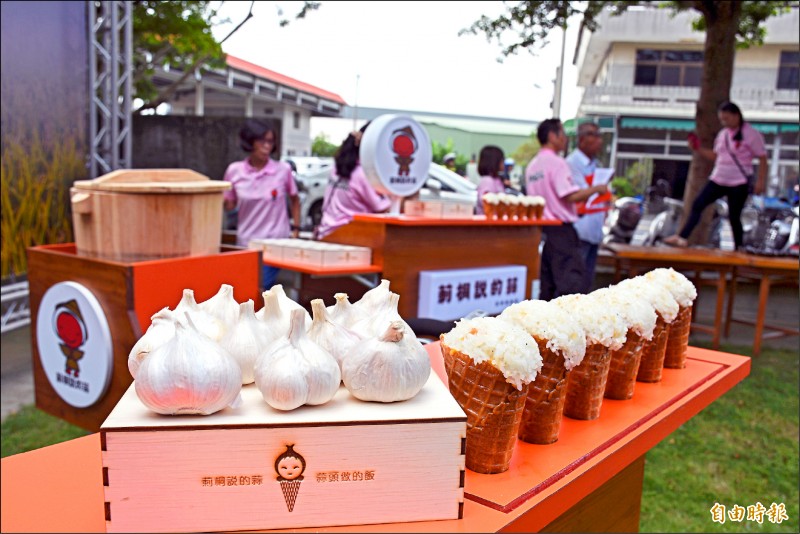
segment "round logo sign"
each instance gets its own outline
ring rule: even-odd
[[[83,408],[93,405],[104,395],[110,385],[113,367],[113,348],[109,326],[102,308],[96,298],[86,287],[74,282],[61,282],[50,287],[43,296],[37,315],[36,333],[39,356],[44,372],[53,388],[64,401],[73,406]]]
[[[413,195],[423,186],[427,178],[432,158],[431,142],[425,129],[410,116],[389,114],[380,116],[373,120],[363,134],[359,150],[360,162],[365,174],[375,189],[380,193],[401,197]]]

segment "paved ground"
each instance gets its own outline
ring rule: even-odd
[[[30,327],[24,327],[2,335],[1,339],[2,343],[0,396],[2,401],[2,419],[25,405],[34,403],[34,394],[32,370],[31,339]],[[766,322],[796,328],[800,323],[800,309],[798,309],[798,293],[796,289],[773,288],[770,298]],[[757,287],[740,284],[737,293],[736,308],[735,315],[739,318],[754,320],[757,304]],[[713,320],[715,301],[715,289],[710,287],[702,287],[698,304],[698,319],[709,325]],[[753,344],[754,328],[737,324],[732,330],[730,339],[722,339],[724,343],[747,346]],[[763,341],[762,347],[793,349],[800,353],[800,337],[785,337]],[[601,287],[612,282],[610,273],[599,272],[597,276],[596,285]],[[699,333],[693,335],[692,340],[711,340],[711,335]]]

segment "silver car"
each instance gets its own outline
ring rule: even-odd
[[[430,167],[426,182],[420,190],[419,195],[420,200],[437,200],[468,203],[475,205],[477,201],[477,188],[474,183],[438,164],[432,163]],[[321,222],[322,213],[323,197],[331,175],[331,168],[326,168],[314,172],[297,175],[298,188],[300,192],[301,208],[301,229],[307,231],[311,230]]]

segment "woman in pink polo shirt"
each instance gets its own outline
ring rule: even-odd
[[[499,147],[492,145],[487,145],[482,148],[480,152],[478,164],[478,172],[480,176],[480,180],[477,189],[477,194],[476,213],[479,215],[484,214],[482,198],[485,193],[504,193],[505,187],[501,173],[505,172],[504,157],[504,153]]]
[[[243,160],[231,163],[227,168],[224,179],[232,184],[232,188],[224,193],[224,209],[231,210],[238,206],[237,245],[246,247],[251,239],[298,237],[300,210],[298,192],[290,167],[287,163],[271,159],[278,152],[277,131],[271,121],[251,119],[246,121],[239,133],[241,148],[250,155]],[[279,269],[265,264],[262,271],[262,285],[268,290],[274,283]],[[288,200],[294,224],[290,225],[287,207]]]
[[[749,177],[753,175],[753,159],[757,158],[759,162],[758,175],[752,191],[759,195],[764,190],[767,170],[766,151],[763,136],[744,120],[740,108],[732,102],[725,102],[718,107],[718,117],[723,127],[717,135],[714,143],[713,150],[699,146],[696,136],[690,136],[689,143],[691,149],[714,162],[714,167],[707,183],[693,203],[689,217],[679,234],[667,237],[663,243],[674,246],[687,246],[689,236],[698,223],[705,208],[723,196],[727,197],[729,217],[736,250],[742,246],[743,233],[741,215],[746,200],[750,192],[749,185]]]
[[[369,124],[369,122],[358,131],[349,134],[336,153],[331,178],[323,200],[322,216],[320,224],[316,230],[316,238],[321,239],[340,227],[350,223],[356,213],[379,213],[387,211],[390,206],[390,199],[379,195],[368,181],[359,162],[359,149],[361,137]]]

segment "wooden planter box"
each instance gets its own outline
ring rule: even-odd
[[[242,388],[243,405],[235,410],[228,408],[210,416],[162,416],[149,411],[139,400],[132,384],[100,429],[107,532],[142,531],[181,532],[217,531],[369,524],[462,518],[464,496],[466,416],[434,372],[420,394],[408,401],[388,404],[357,401],[342,386],[332,401],[322,406],[307,406],[285,413],[268,407],[254,384]],[[289,447],[303,459],[302,480],[279,481],[276,463]]]
[[[231,187],[230,183],[211,180],[205,176],[187,169],[134,169],[114,171],[93,180],[76,181],[71,189],[71,196],[76,247],[79,253],[94,257],[127,262],[186,256],[214,254],[220,247],[223,207],[223,191]]]

